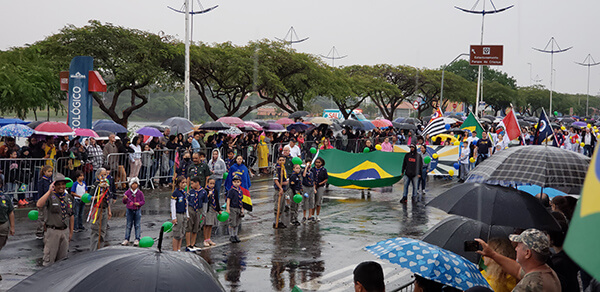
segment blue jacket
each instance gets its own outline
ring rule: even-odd
[[[225,186],[226,190],[229,190],[232,186],[232,178],[237,175],[241,178],[241,187],[242,187],[249,190],[251,185],[250,176],[248,168],[243,164],[239,165],[236,163],[232,165],[231,164],[228,175],[226,179]]]

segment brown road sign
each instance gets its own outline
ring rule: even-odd
[[[503,65],[503,45],[470,45],[470,65]]]

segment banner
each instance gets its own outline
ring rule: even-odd
[[[454,167],[454,163],[458,162],[459,156],[460,146],[445,146],[427,145],[427,153],[431,158],[435,152],[437,154],[437,158],[432,158],[430,164],[430,170],[427,175],[448,175],[449,170],[452,168],[457,176],[458,172]],[[394,145],[394,152],[404,153],[408,153],[410,151],[409,146],[405,145]],[[419,148],[416,150],[420,152]]]
[[[88,88],[88,72],[93,71],[93,58],[88,56],[78,56],[72,59],[69,70],[68,110],[68,124],[72,129],[82,128],[91,129],[92,125],[92,98]]]

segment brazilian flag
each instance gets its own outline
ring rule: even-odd
[[[405,153],[400,153],[376,151],[367,153],[351,153],[335,149],[328,150],[320,150],[318,156],[325,160],[325,166],[329,176],[328,183],[335,186],[360,189],[390,186],[399,181],[402,177],[402,166]]]
[[[589,166],[584,183],[581,195],[571,221],[564,245],[565,252],[583,269],[596,279],[600,279],[600,249],[598,243],[600,240],[600,209],[600,178],[600,161],[598,158],[598,149],[596,149]]]

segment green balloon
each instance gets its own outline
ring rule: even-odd
[[[302,202],[303,198],[302,195],[298,194],[297,194],[293,196],[293,200],[295,203],[299,203]]]
[[[72,179],[68,177],[64,178],[68,181],[66,184],[66,188],[69,189],[72,187],[73,183]]]
[[[428,156],[424,158],[424,160],[425,164],[429,164],[431,161],[431,157]]]
[[[149,236],[144,236],[146,237],[142,237],[139,242],[139,247],[146,248],[152,247],[154,243],[154,239],[153,238]]]
[[[222,213],[217,216],[218,221],[223,222],[227,221],[229,217],[229,213],[225,211],[222,212]]]
[[[90,203],[91,201],[91,195],[89,193],[85,193],[81,198],[82,202],[86,203]]]
[[[293,159],[292,157],[292,162],[294,165],[298,165],[302,164],[302,159],[299,157],[294,157]]]
[[[310,153],[315,154],[317,153],[317,149],[315,147],[311,147],[310,149]]]
[[[371,151],[370,150],[369,147],[365,147],[363,150],[363,153],[367,153]]]
[[[163,226],[163,230],[166,234],[167,233],[171,232],[173,227],[173,223],[171,221],[167,221],[163,223],[162,228]]]
[[[29,219],[34,221],[38,219],[39,212],[36,210],[32,210],[28,213],[28,217]]]
[[[554,111],[554,115],[557,116],[558,116],[558,111]]]
[[[223,175],[223,179],[226,179],[228,175],[228,172],[225,172]]]

